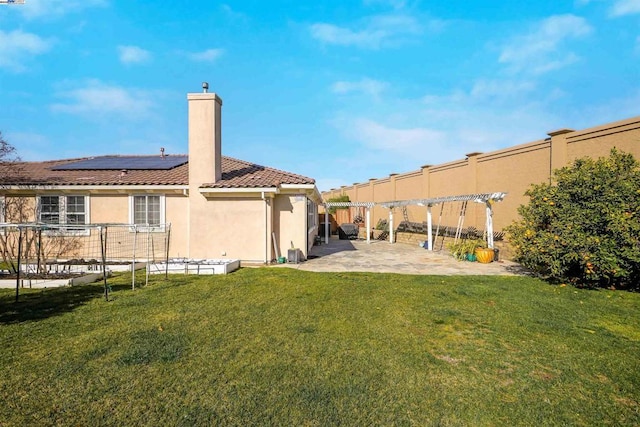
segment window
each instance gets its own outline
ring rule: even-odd
[[[317,226],[317,205],[309,199],[307,199],[307,213],[308,217],[307,221],[308,229],[309,230]]]
[[[160,231],[164,222],[165,200],[164,196],[158,195],[135,195],[130,198],[131,215],[130,213],[132,223],[138,225],[149,226],[153,229]]]
[[[70,227],[64,227],[64,231],[79,232],[85,232],[84,228],[73,229],[72,225],[85,225],[89,223],[88,219],[88,196],[70,196],[48,195],[38,197],[38,222],[55,225],[72,226]]]

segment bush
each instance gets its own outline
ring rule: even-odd
[[[530,199],[529,204],[520,206],[519,213],[522,219],[507,228],[518,261],[538,275],[557,283],[563,282],[582,287],[612,287],[638,290],[640,280],[640,166],[633,156],[613,149],[608,158],[591,159],[585,158],[576,160],[572,167],[565,167],[554,172],[555,183],[534,185],[525,193]]]
[[[328,199],[327,202],[350,202],[349,196],[347,195],[342,195],[331,198]],[[338,208],[334,207],[330,207],[327,211],[331,214],[335,214]]]

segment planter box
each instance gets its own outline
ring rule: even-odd
[[[210,259],[206,260],[170,260],[168,264],[164,263],[154,263],[149,265],[149,274],[163,274],[167,272],[170,274],[191,274],[200,275],[227,274],[237,270],[240,266],[240,260],[217,260]]]

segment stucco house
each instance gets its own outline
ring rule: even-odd
[[[34,207],[31,221],[50,224],[91,224],[106,223],[149,224],[154,228],[166,223],[171,223],[170,256],[200,259],[236,259],[252,263],[268,263],[277,258],[273,238],[280,248],[297,247],[306,256],[318,231],[318,205],[321,201],[314,179],[222,155],[221,126],[222,100],[214,93],[208,93],[206,89],[203,93],[188,93],[188,155],[175,155],[162,152],[152,156],[104,156],[3,165],[0,194],[3,199],[14,197],[27,198]]]

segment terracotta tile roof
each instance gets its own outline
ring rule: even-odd
[[[219,182],[213,183],[203,184],[201,188],[238,188],[267,187],[275,187],[281,184],[314,184],[315,180],[307,177],[279,170],[224,156],[222,162],[222,178]]]
[[[34,186],[53,185],[104,186],[133,185],[188,185],[188,163],[166,170],[51,170],[55,167],[89,158],[70,159],[38,162],[23,162],[12,164],[0,163],[0,185],[29,185]],[[273,187],[283,184],[315,184],[314,179],[232,158],[223,155],[222,164],[222,180],[216,183],[204,184],[204,188],[232,188]],[[124,157],[151,157],[149,156],[120,156]]]

